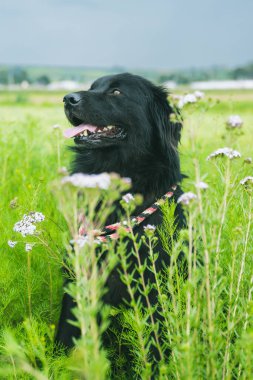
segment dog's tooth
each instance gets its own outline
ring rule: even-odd
[[[87,130],[84,130],[83,135],[83,136],[87,136],[88,134]]]
[[[106,128],[110,130],[114,128],[114,126],[110,125]]]

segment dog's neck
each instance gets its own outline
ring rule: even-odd
[[[166,157],[147,153],[141,156],[136,153],[131,155],[131,158],[125,156],[123,152],[113,148],[101,150],[86,150],[75,147],[73,150],[77,153],[73,165],[73,172],[80,172],[88,174],[98,174],[104,172],[115,172],[122,177],[129,177],[132,181],[132,187],[131,192],[135,193],[139,193],[148,201],[152,201],[160,197],[167,192],[170,187],[174,184],[180,182],[181,178],[179,160],[175,160],[175,157]]]

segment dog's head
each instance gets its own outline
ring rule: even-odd
[[[177,148],[181,133],[181,121],[176,121],[173,107],[169,104],[167,91],[160,87],[139,76],[124,73],[117,75],[103,77],[95,81],[88,91],[82,91],[69,94],[64,97],[65,111],[67,117],[73,127],[65,131],[65,137],[74,138],[76,156],[73,167],[74,172],[98,173],[103,171],[120,173],[120,175],[134,177],[140,175],[147,177],[158,171],[166,173],[168,182],[174,183],[180,180],[181,176]]]
[[[64,97],[65,111],[67,118],[74,127],[64,132],[66,137],[73,137],[76,144],[81,145],[88,149],[97,149],[112,146],[134,150],[146,150],[150,151],[152,147],[160,150],[160,153],[169,149],[172,144],[176,149],[180,136],[181,124],[170,121],[170,117],[173,111],[167,100],[167,92],[163,89],[138,76],[125,73],[117,75],[103,77],[95,81],[88,91],[82,91],[69,94]]]

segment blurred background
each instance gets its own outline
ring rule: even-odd
[[[90,83],[101,75],[128,71],[142,75],[158,83],[164,84],[171,89],[183,86],[199,89],[234,89],[253,88],[253,50],[252,46],[253,26],[252,20],[253,8],[253,0],[204,0],[155,0],[106,0],[22,0],[0,0],[0,88],[12,90],[24,89],[69,90],[89,87]]]

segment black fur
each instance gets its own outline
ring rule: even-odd
[[[73,164],[73,172],[92,173],[115,172],[124,177],[130,177],[132,181],[131,194],[140,193],[143,197],[143,204],[134,211],[135,216],[148,207],[169,190],[172,185],[180,182],[182,177],[178,152],[178,144],[180,140],[182,124],[178,122],[173,122],[171,117],[173,110],[167,99],[168,95],[166,90],[153,84],[141,77],[125,73],[119,75],[103,77],[94,82],[89,91],[83,91],[68,95],[65,99],[65,111],[68,118],[74,126],[83,123],[99,126],[110,125],[118,125],[124,131],[124,138],[120,139],[90,142],[82,145],[78,144],[74,147],[75,157]],[[73,301],[69,296],[65,294],[56,340],[70,348],[73,344],[72,337],[78,337],[79,331],[66,322],[70,318]],[[109,277],[107,285],[108,289],[103,301],[115,306],[120,306],[128,297],[127,290],[120,280],[120,276],[117,267]],[[157,269],[160,270],[164,264],[169,265],[169,256],[164,251],[159,241],[156,248],[159,253],[159,258],[157,262]],[[160,225],[162,221],[162,216],[160,210],[147,219],[144,224]],[[182,228],[185,222],[181,207],[177,205],[176,210],[176,217],[178,228]],[[116,211],[108,218],[107,223],[116,222],[120,204],[116,203]],[[147,247],[142,246],[140,254],[143,261],[148,257]],[[156,303],[156,295],[154,291],[149,296],[151,304]],[[175,202],[182,192],[179,186],[173,198]],[[146,270],[145,279],[153,280],[152,274]],[[143,231],[143,226],[139,226],[136,232],[141,235]],[[132,257],[132,264],[134,267],[136,258]],[[145,308],[145,299],[143,303]]]

